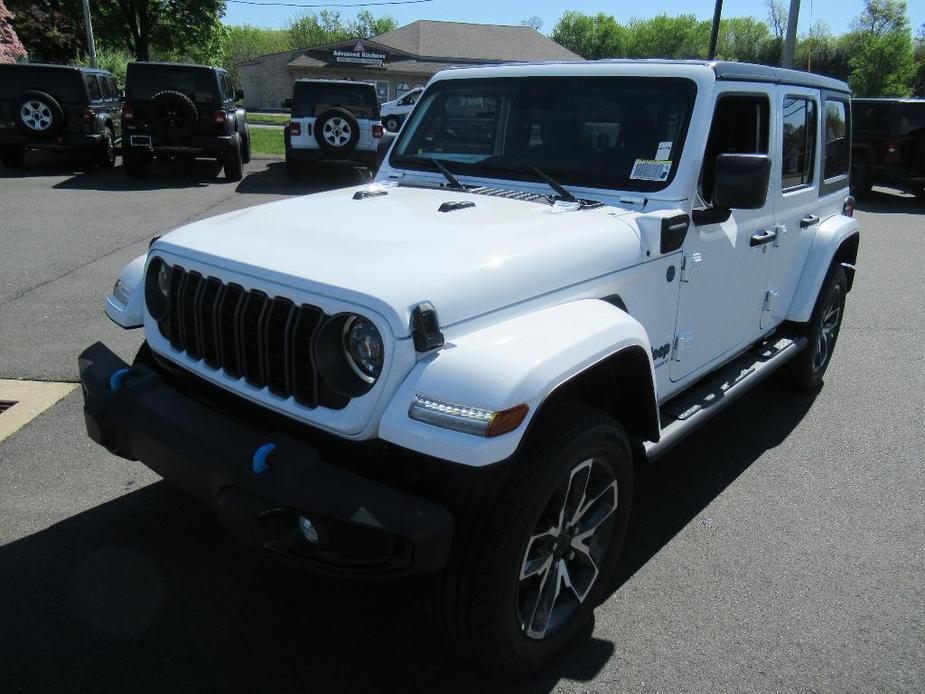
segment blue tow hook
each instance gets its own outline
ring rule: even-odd
[[[272,443],[267,443],[257,449],[253,455],[252,464],[252,470],[255,474],[260,475],[266,472],[269,468],[267,461],[267,459],[271,452],[276,449],[276,444]]]
[[[121,389],[125,377],[129,374],[130,370],[129,368],[123,368],[112,373],[109,382],[109,386],[111,391],[115,392]]]

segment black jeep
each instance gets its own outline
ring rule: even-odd
[[[21,166],[27,149],[44,149],[61,151],[80,150],[90,152],[98,167],[110,169],[116,164],[116,142],[120,139],[121,129],[118,116],[121,98],[112,73],[98,69],[36,64],[0,64],[0,161],[9,168]]]
[[[863,195],[870,192],[872,185],[883,184],[896,187],[925,198],[925,99],[884,99],[852,99],[853,133],[852,160],[852,191],[854,195]]]
[[[226,71],[221,68],[186,64],[139,62],[127,65],[126,92],[121,121],[126,138],[123,144],[123,161],[129,177],[146,176],[153,158],[186,157],[214,157],[223,167],[227,180],[241,180],[243,173],[243,164],[250,160],[250,140],[245,111],[235,103],[243,97],[243,91],[234,88]]]

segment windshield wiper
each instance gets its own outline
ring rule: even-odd
[[[466,190],[466,186],[461,183],[440,161],[434,158],[426,157],[445,177],[449,183],[451,188],[462,190]]]
[[[579,199],[570,192],[554,179],[536,167],[530,166],[528,169],[544,180],[559,196],[563,200],[567,202],[572,202],[579,203]]]

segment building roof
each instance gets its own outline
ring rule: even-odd
[[[372,38],[375,42],[410,54],[426,60],[471,62],[510,61],[582,60],[582,58],[530,27],[423,20],[419,20]]]

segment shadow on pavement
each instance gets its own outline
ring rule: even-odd
[[[363,184],[370,180],[370,173],[364,167],[338,166],[328,165],[306,170],[299,180],[289,180],[286,173],[286,166],[284,160],[269,162],[264,169],[247,175],[238,185],[236,189],[238,193],[295,195],[319,192]]]
[[[424,584],[416,579],[371,584],[325,578],[302,572],[246,550],[225,535],[210,512],[161,481],[74,516],[0,549],[0,650],[4,655],[0,691],[30,691],[335,691],[352,692],[512,691],[549,692],[560,680],[591,681],[615,653],[614,644],[587,634],[561,659],[527,682],[486,684],[473,666],[460,661],[437,637],[427,617]],[[626,548],[613,585],[615,591],[760,456],[783,441],[809,410],[815,395],[794,396],[785,383],[772,378],[660,462],[640,472]],[[754,426],[758,411],[763,425]]]
[[[925,213],[925,199],[911,194],[888,188],[876,187],[868,194],[856,199],[856,208],[860,211],[876,213],[905,213],[920,214]]]

